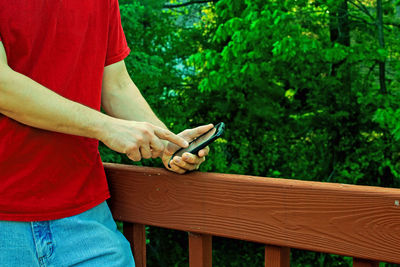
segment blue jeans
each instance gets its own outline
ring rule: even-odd
[[[14,222],[0,221],[0,266],[9,267],[61,267],[66,266],[93,267],[100,267],[104,266],[111,267],[128,267],[135,266],[129,242],[125,238],[117,229],[106,202],[103,203],[81,214],[74,216],[57,220],[38,222]]]

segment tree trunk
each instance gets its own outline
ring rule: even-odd
[[[346,63],[347,59],[343,60],[332,64],[331,71],[331,76],[336,77],[338,76],[342,86],[336,88],[327,94],[330,96],[329,103],[331,107],[331,114],[335,113],[339,110],[345,110],[351,112],[351,69],[339,70]],[[338,6],[330,10],[330,38],[333,46],[337,43],[349,47],[350,45],[350,26],[349,19],[348,0],[342,0]],[[332,125],[333,128],[329,131],[333,134],[330,144],[330,150],[332,154],[332,158],[330,163],[330,167],[327,174],[330,178],[334,172],[338,161],[345,158],[344,152],[340,147],[340,141],[344,132],[357,131],[354,127],[346,127],[347,123],[349,119],[343,118],[342,117],[341,122],[335,121]],[[343,126],[347,128],[343,130]],[[341,71],[339,76],[339,71]]]
[[[350,26],[349,19],[348,4],[347,0],[343,0],[343,1],[336,10],[332,10],[330,13],[330,37],[332,44],[337,43],[346,46],[350,46]],[[340,62],[332,65],[332,76],[336,76],[337,72],[337,68],[339,68],[345,61]],[[351,81],[350,76],[348,78],[349,83]]]
[[[384,50],[385,48],[384,32],[383,17],[382,0],[377,0],[377,20],[378,34],[379,48]],[[379,72],[380,90],[382,94],[386,94],[387,93],[386,82],[386,61],[384,60],[380,60],[379,63]]]

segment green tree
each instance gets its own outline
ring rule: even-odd
[[[396,187],[400,186],[400,38],[400,1],[378,0],[234,0],[200,1],[120,0],[123,25],[132,53],[126,60],[130,73],[151,105],[171,129],[175,132],[204,123],[224,121],[227,125],[225,137],[211,146],[211,154],[201,170],[276,177]],[[185,234],[173,234],[169,231],[150,229],[149,235],[153,266],[185,266],[187,242]],[[262,245],[228,242],[218,237],[214,243],[214,261],[216,266],[250,266],[263,262]],[[295,250],[291,261],[294,266],[350,266],[350,259],[318,253],[307,254]],[[111,152],[102,146],[102,158],[107,161],[130,163],[125,157]],[[160,162],[149,160],[142,164],[154,166]],[[170,243],[174,237],[178,243]]]

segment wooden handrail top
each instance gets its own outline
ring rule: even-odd
[[[182,176],[157,168],[140,167],[111,164],[105,164],[106,173],[108,178],[112,197],[109,203],[117,220],[198,233],[244,240],[274,245],[349,256],[387,262],[400,263],[400,189],[383,188],[315,182],[237,175],[196,172]]]

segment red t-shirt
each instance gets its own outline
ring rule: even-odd
[[[15,71],[27,76],[46,87],[71,100],[78,102],[99,111],[101,102],[101,89],[104,66],[123,60],[130,52],[123,33],[117,0],[0,0],[0,37],[6,51],[9,66]],[[91,208],[107,199],[109,194],[105,175],[98,150],[97,140],[42,130],[27,126],[0,114],[0,220],[27,221],[51,220],[75,215]]]

